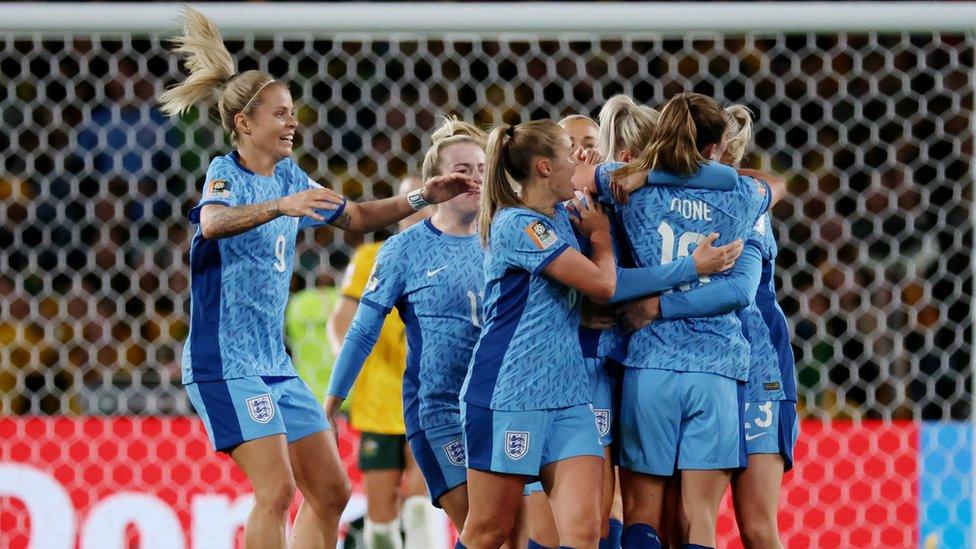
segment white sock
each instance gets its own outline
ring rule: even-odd
[[[436,508],[431,504],[428,496],[410,496],[404,501],[401,514],[405,532],[405,549],[425,549],[443,546],[446,535],[442,522]]]
[[[367,518],[365,521],[363,538],[366,549],[403,549],[403,545],[400,530],[400,519],[394,519],[393,521],[382,523],[373,522]]]

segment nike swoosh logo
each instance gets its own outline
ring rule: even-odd
[[[428,278],[434,276],[441,271],[447,268],[447,266],[443,266],[443,267],[433,270],[429,270],[429,268],[426,272]]]
[[[768,434],[768,432],[764,432],[751,436],[747,434],[745,437],[746,441],[750,441]]]

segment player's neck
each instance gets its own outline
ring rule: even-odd
[[[240,143],[237,149],[238,159],[242,166],[256,174],[265,176],[272,177],[277,160],[257,149],[248,143]]]
[[[523,204],[528,208],[548,216],[555,216],[555,204],[559,202],[559,198],[553,193],[547,181],[543,180],[536,180],[522,187],[521,195],[520,197]]]
[[[453,212],[449,212],[443,208],[439,208],[431,218],[431,223],[440,231],[445,234],[457,236],[469,236],[475,234],[476,228],[477,212],[471,215],[460,215]]]

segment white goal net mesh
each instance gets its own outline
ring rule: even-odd
[[[594,116],[609,96],[623,92],[656,107],[677,91],[692,90],[749,107],[755,114],[755,145],[744,164],[785,174],[792,195],[773,210],[780,249],[777,263],[779,296],[790,323],[797,362],[801,418],[854,421],[853,425],[901,425],[898,420],[967,420],[971,411],[973,68],[974,37],[960,34],[692,34],[554,38],[460,36],[453,38],[302,35],[230,35],[227,42],[241,69],[258,68],[291,83],[301,125],[296,160],[314,177],[356,200],[390,195],[397,179],[418,169],[429,135],[442,114],[454,113],[483,125],[581,113]],[[184,76],[162,36],[63,34],[0,34],[0,394],[2,415],[184,415],[192,413],[179,386],[179,357],[188,322],[188,247],[193,230],[184,216],[198,198],[209,158],[229,150],[219,124],[200,111],[179,121],[164,118],[154,106],[154,97]],[[326,228],[300,235],[293,285],[296,289],[339,278],[358,239]],[[786,505],[819,504],[823,530],[836,533],[835,546],[909,545],[918,542],[919,531],[868,529],[863,537],[840,528],[835,507],[849,495],[810,491]],[[885,482],[900,480],[897,451],[917,451],[919,434],[896,429],[866,447],[896,449],[879,457]],[[827,427],[804,431],[808,454],[826,456],[835,433]],[[793,537],[811,528],[802,516],[783,524]],[[907,520],[896,508],[876,521],[888,525]],[[851,520],[874,520],[859,511]],[[805,474],[792,479],[802,489]]]

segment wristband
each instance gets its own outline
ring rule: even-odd
[[[409,204],[413,210],[417,211],[422,209],[430,205],[422,196],[423,187],[409,192],[406,196]]]

